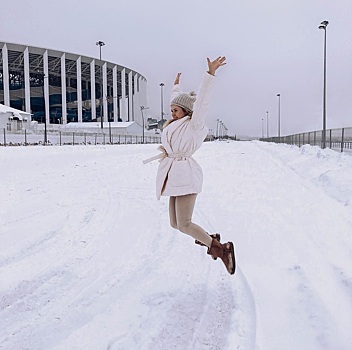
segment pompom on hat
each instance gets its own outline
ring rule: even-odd
[[[184,109],[189,112],[193,112],[193,107],[194,103],[196,100],[196,93],[195,91],[191,91],[189,94],[185,93],[182,93],[180,94],[171,101],[170,105],[176,105]]]

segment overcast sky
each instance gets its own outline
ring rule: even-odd
[[[206,57],[214,58],[221,54],[227,57],[227,66],[219,69],[216,90],[208,120],[208,126],[215,130],[217,118],[222,120],[228,128],[230,134],[261,136],[263,119],[266,133],[266,111],[269,112],[269,136],[276,136],[278,132],[278,93],[281,93],[281,135],[322,129],[323,57],[324,31],[317,29],[322,20],[328,20],[327,35],[327,128],[352,126],[352,0],[188,0],[169,1],[165,0],[86,1],[64,0],[53,2],[46,0],[1,0],[0,40],[4,41],[43,47],[85,55],[99,57],[99,49],[95,44],[99,39],[107,43],[102,49],[102,59],[126,66],[144,75],[148,82],[148,111],[151,116],[160,116],[160,82],[164,82],[164,110],[169,118],[169,95],[176,72],[183,72],[181,83],[185,91],[198,89],[203,73],[207,69]]]

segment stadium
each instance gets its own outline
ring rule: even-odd
[[[48,125],[93,122],[119,122],[135,122],[142,126],[140,107],[147,105],[147,82],[144,76],[133,70],[118,64],[91,57],[55,50],[5,42],[0,42],[0,104],[11,107],[30,114],[31,120]]]

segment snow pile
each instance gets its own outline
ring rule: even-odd
[[[304,145],[300,147],[282,144],[271,144],[268,151],[279,158],[293,170],[303,177],[311,180],[326,191],[330,195],[346,205],[352,205],[352,156],[348,153],[342,153],[328,149],[323,150],[317,146]]]
[[[224,240],[234,240],[239,266],[234,276],[229,275],[220,261],[213,261],[206,253],[206,248],[195,245],[191,238],[169,227],[167,198],[156,201],[154,185],[157,163],[143,165],[142,160],[157,154],[156,145],[85,146],[0,148],[0,349],[13,350],[37,349],[74,350],[124,349],[255,350],[281,349],[290,350],[350,350],[352,346],[352,263],[351,162],[349,156],[308,146],[302,148],[255,142],[216,142],[204,144],[195,156],[204,170],[204,190],[198,197],[193,220],[210,232],[220,232]]]

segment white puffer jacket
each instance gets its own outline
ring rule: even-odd
[[[188,116],[173,122],[166,127],[163,131],[161,139],[164,154],[160,156],[161,160],[159,166],[156,181],[156,195],[159,200],[161,196],[178,196],[202,192],[203,174],[200,165],[196,162],[192,156],[201,146],[208,133],[208,129],[205,123],[205,118],[208,111],[209,102],[216,78],[207,72],[204,77],[194,104],[192,119]],[[171,100],[181,92],[179,85],[175,85],[172,92]]]

